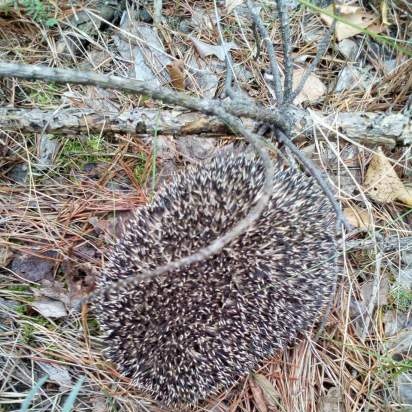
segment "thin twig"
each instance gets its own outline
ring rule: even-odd
[[[311,63],[306,69],[298,85],[295,90],[291,93],[290,97],[286,101],[286,103],[293,103],[294,99],[300,94],[304,86],[310,75],[318,65],[320,61],[327,49],[329,45],[332,36],[335,29],[336,21],[334,21],[330,28],[327,29],[319,43],[316,55],[315,56]]]
[[[379,293],[381,278],[381,274],[382,258],[383,254],[380,250],[376,255],[375,266],[375,273],[372,288],[371,297],[367,309],[366,319],[365,319],[360,335],[360,341],[364,342],[369,332],[369,329],[373,314],[374,310],[376,304],[379,304]]]
[[[289,23],[289,17],[287,9],[285,5],[284,0],[277,0],[278,13],[280,14],[281,30],[284,58],[283,57],[284,64],[284,83],[283,102],[289,102],[289,99],[292,92],[293,82],[292,78],[293,76],[293,62],[291,50],[291,35]]]
[[[280,112],[272,108],[270,110],[258,105],[245,104],[240,101],[222,101],[215,99],[198,98],[164,87],[150,85],[146,82],[110,75],[104,75],[88,71],[81,72],[76,70],[68,69],[51,68],[46,66],[38,65],[29,65],[10,63],[0,61],[0,77],[13,77],[34,80],[52,81],[58,83],[72,83],[89,85],[93,85],[107,89],[115,89],[148,96],[166,103],[184,107],[210,115],[215,115],[219,109],[223,109],[234,116],[241,117],[246,117],[275,125],[283,130],[288,130],[289,126]]]
[[[214,7],[216,22],[221,44],[225,54],[226,74],[223,95],[223,97],[228,96],[234,97],[231,92],[232,92],[232,86],[233,78],[235,78],[234,68],[233,66],[233,62],[231,58],[230,52],[225,46],[225,41],[223,35],[223,33],[220,22],[221,18],[217,7],[216,0],[214,0]]]
[[[229,54],[226,54],[225,58],[226,70],[226,74],[224,86],[224,95],[234,98],[232,91],[233,74],[232,69],[232,65],[231,58]]]
[[[256,11],[256,7],[252,0],[247,0],[247,6],[249,10],[251,17],[257,28],[263,41],[265,42],[268,54],[273,77],[275,95],[279,105],[283,104],[283,98],[281,84],[281,80],[279,68],[277,61],[276,55],[274,49],[273,44],[265,27],[260,17]]]

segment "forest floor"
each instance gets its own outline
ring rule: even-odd
[[[99,336],[99,326],[81,297],[93,288],[94,274],[102,267],[121,224],[133,209],[148,202],[156,188],[177,169],[212,156],[223,145],[238,140],[227,131],[218,134],[205,125],[203,133],[180,135],[172,131],[163,132],[165,117],[181,118],[183,111],[149,98],[95,87],[3,78],[0,82],[0,117],[14,107],[28,111],[39,108],[45,130],[31,130],[34,124],[17,117],[12,128],[0,118],[0,412],[23,410],[48,411],[74,411],[169,411],[129,384],[102,356],[103,343]],[[352,228],[345,232],[341,258],[342,265],[333,306],[320,332],[304,338],[299,344],[268,360],[233,388],[197,406],[196,411],[319,412],[412,411],[412,200],[411,109],[412,103],[411,10],[407,0],[349,2],[341,10],[341,17],[353,25],[338,23],[335,34],[325,54],[294,103],[312,119],[312,126],[294,131],[294,143],[316,163],[332,186]],[[35,1],[0,1],[0,60],[72,68],[138,78],[207,98],[222,96],[226,67],[223,56],[230,49],[234,67],[236,85],[252,99],[268,107],[274,102],[267,50],[255,33],[244,1],[163,1],[161,20],[155,29],[153,3],[144,1],[137,11],[123,2],[57,2]],[[298,83],[306,66],[313,60],[322,34],[331,23],[322,11],[298,1],[288,1],[294,65],[294,84]],[[153,131],[142,133],[111,131],[103,124],[98,132],[84,120],[76,134],[53,123],[52,117],[65,112],[130,113],[139,108],[152,115]],[[260,1],[260,14],[268,30],[283,72],[281,37],[274,1]],[[399,115],[400,120],[376,135],[350,133],[350,127],[362,130],[355,113],[370,116]],[[340,125],[339,120],[326,122],[322,115],[336,116],[349,112],[349,124]],[[197,120],[197,113],[183,112],[191,122]]]

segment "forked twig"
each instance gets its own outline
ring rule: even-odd
[[[69,83],[93,85],[106,89],[113,89],[138,94],[142,94],[164,102],[170,104],[187,108],[210,115],[215,115],[216,109],[221,108],[234,116],[241,117],[247,117],[258,121],[265,122],[276,125],[283,130],[288,130],[290,127],[278,110],[273,108],[269,109],[262,107],[264,106],[245,104],[240,101],[220,101],[216,99],[198,98],[194,97],[182,92],[178,92],[165,87],[155,86],[145,82],[113,75],[104,75],[89,71],[80,71],[69,69],[52,68],[47,66],[37,65],[30,65],[11,63],[0,61],[0,77],[12,77],[33,80],[53,81],[57,83]]]

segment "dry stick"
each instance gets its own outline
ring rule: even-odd
[[[224,93],[225,95],[233,98],[232,81],[233,83],[232,62],[231,57],[229,53],[228,52],[225,56],[226,72],[226,74],[224,86]]]
[[[162,0],[154,0],[153,5],[154,10],[153,13],[153,20],[156,26],[159,26],[161,22],[162,16]]]
[[[319,43],[317,52],[314,59],[311,63],[306,69],[298,85],[295,90],[291,94],[288,100],[284,101],[287,103],[292,103],[296,97],[300,94],[304,86],[310,75],[318,65],[322,57],[326,51],[329,44],[336,25],[336,20],[334,20],[330,28],[327,29]]]
[[[245,104],[241,101],[236,101],[224,102],[214,99],[196,98],[184,93],[175,91],[166,87],[152,86],[146,82],[110,75],[104,75],[88,71],[83,72],[70,69],[61,69],[38,65],[28,65],[11,63],[0,61],[0,77],[13,77],[34,80],[53,81],[57,83],[71,83],[93,85],[107,89],[113,89],[140,94],[152,97],[165,103],[184,107],[210,115],[216,115],[216,111],[222,109],[237,117],[246,117],[275,125],[283,130],[287,131],[289,126],[281,112],[273,109],[269,110],[261,106],[257,105]]]
[[[375,265],[375,273],[373,283],[371,297],[367,309],[366,319],[364,322],[360,335],[360,339],[363,344],[369,332],[369,329],[373,314],[376,303],[379,305],[379,293],[381,277],[381,271],[383,252],[379,251],[376,256]]]
[[[382,251],[387,252],[393,250],[407,250],[412,249],[412,236],[401,238],[398,236],[392,236],[385,238],[379,243],[379,247]],[[345,246],[347,251],[352,250],[357,250],[372,249],[376,247],[376,239],[362,239],[360,240],[350,240],[345,242]]]
[[[283,47],[284,59],[283,57],[285,74],[284,83],[284,88],[283,99],[284,103],[289,102],[290,96],[292,92],[293,82],[292,78],[293,76],[293,63],[291,51],[291,35],[289,23],[289,18],[287,9],[285,5],[284,0],[277,0],[277,4],[278,12],[280,16],[281,27],[281,31]]]
[[[230,51],[226,49],[221,27],[220,20],[220,16],[217,7],[216,0],[214,0],[214,5],[216,21],[222,47],[224,51],[225,55],[226,74],[223,93],[223,97],[229,96],[233,99],[235,97],[232,92],[232,85],[234,74],[233,62],[231,58]]]
[[[281,81],[279,69],[273,45],[265,26],[259,16],[256,12],[256,7],[252,0],[247,0],[247,5],[252,19],[258,29],[263,41],[265,42],[269,57],[273,78],[275,95],[279,106],[283,103],[283,98],[281,85]]]

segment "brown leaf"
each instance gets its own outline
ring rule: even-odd
[[[271,382],[264,376],[260,374],[255,374],[254,373],[253,378],[258,386],[262,389],[264,396],[268,403],[270,407],[278,407],[279,405],[279,396],[276,390]]]
[[[267,412],[268,410],[267,406],[264,399],[262,390],[257,384],[253,377],[251,380],[250,378],[250,384],[251,392],[252,392],[255,403],[256,409],[257,407],[258,412]]]
[[[353,206],[343,209],[344,216],[345,216],[349,223],[355,227],[362,229],[366,229],[370,228],[372,224],[372,220],[370,215],[368,211],[357,206],[353,204]]]
[[[364,185],[366,191],[369,197],[378,202],[385,203],[389,203],[398,200],[407,205],[412,206],[412,192],[406,188],[396,173],[388,159],[383,153],[381,148],[379,148],[378,153],[373,156],[366,173]]]
[[[167,65],[168,72],[171,79],[170,83],[173,87],[175,89],[180,91],[185,90],[185,77],[183,68],[184,64],[184,62],[180,60],[177,60]]]
[[[338,41],[351,37],[362,32],[362,29],[365,29],[373,23],[377,21],[377,16],[370,13],[357,6],[348,5],[336,6],[336,12],[334,10],[334,5],[331,5],[324,9],[329,13],[336,13],[337,11],[344,21],[337,21],[335,32]],[[325,14],[321,14],[321,17],[330,28],[333,22],[333,18]],[[354,27],[345,23],[345,21],[356,26],[358,27]]]
[[[53,252],[47,252],[42,255],[45,257],[42,257],[40,252],[33,250],[33,255],[25,254],[17,255],[13,260],[11,264],[11,269],[19,276],[29,281],[33,282],[37,282],[44,279],[50,279],[53,277],[54,263],[53,259],[49,258],[55,255]]]
[[[210,55],[215,55],[219,60],[224,61],[225,59],[225,54],[229,52],[232,49],[238,49],[238,46],[233,42],[228,42],[230,43],[225,42],[224,45],[211,45],[203,42],[191,36],[190,39],[193,43],[200,56],[204,58]]]
[[[302,90],[299,94],[294,100],[294,104],[298,104],[308,100],[310,102],[318,100],[321,97],[326,93],[327,89],[325,85],[316,75],[312,73],[309,77],[304,86]],[[293,88],[295,89],[298,85],[305,71],[305,68],[299,68],[293,72]]]

